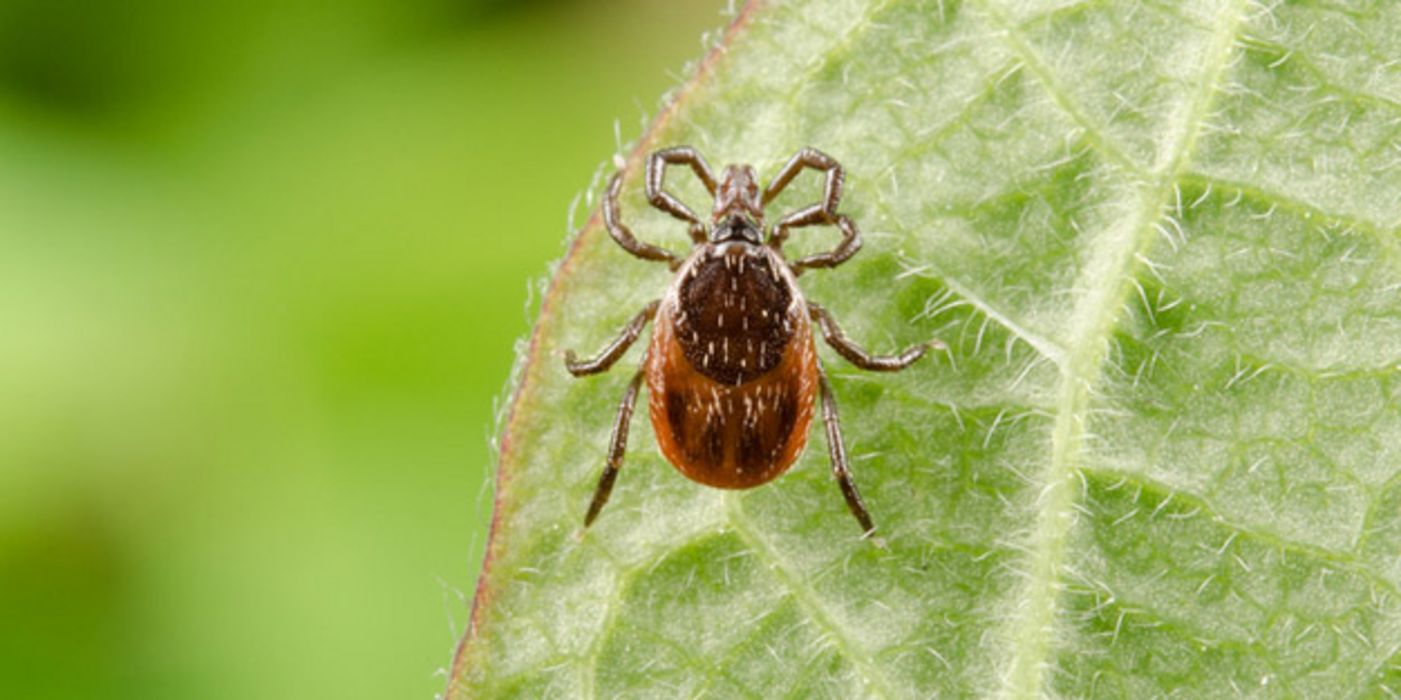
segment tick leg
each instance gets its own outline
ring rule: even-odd
[[[776,224],[768,244],[777,249],[781,248],[791,229],[818,224],[829,224],[836,223],[838,216],[836,212],[841,197],[844,180],[844,169],[835,159],[815,149],[803,148],[795,154],[765,189],[762,200],[764,205],[769,204],[805,167],[826,172],[822,201],[782,217]]]
[[[815,149],[803,148],[795,154],[765,189],[762,201],[764,205],[769,204],[805,167],[826,172],[826,177],[823,200],[820,206],[830,215],[834,215],[841,196],[842,187],[844,180],[844,171],[841,165],[832,157]]]
[[[817,225],[836,225],[842,233],[842,239],[832,251],[803,258],[789,265],[797,276],[807,269],[835,267],[853,256],[861,248],[861,235],[858,227],[850,218],[837,213],[844,182],[844,170],[836,160],[816,149],[804,148],[794,155],[764,191],[763,203],[768,205],[805,167],[825,172],[826,176],[822,200],[784,216],[774,225],[767,245],[779,251],[793,229]]]
[[[834,396],[824,370],[819,363],[818,370],[819,384],[822,403],[822,414],[825,427],[832,470],[849,509],[858,521],[863,531],[863,536],[871,535],[875,528],[873,522],[852,479],[842,438],[838,411]]]
[[[584,376],[607,371],[629,348],[638,338],[647,324],[656,314],[661,300],[653,300],[631,319],[618,336],[594,358],[586,361],[579,361],[572,350],[567,350],[565,354],[566,369],[575,376]]]
[[[644,374],[642,370],[635,374],[621,400],[615,421],[605,468],[599,479],[593,498],[585,517],[584,526],[588,527],[597,517],[608,500],[625,453],[630,422]]]
[[[818,324],[826,342],[848,361],[859,368],[872,371],[891,372],[899,371],[914,363],[930,349],[942,349],[946,346],[937,339],[909,347],[897,355],[873,355],[856,344],[847,337],[830,313],[824,307],[808,301],[809,314]]]
[[[826,253],[817,254],[799,259],[791,263],[790,267],[795,275],[801,275],[806,269],[817,268],[832,268],[844,262],[858,252],[862,245],[861,234],[854,221],[844,215],[838,215],[833,223],[842,231],[842,239],[834,249]]]
[[[694,148],[687,146],[680,146],[656,151],[649,156],[646,171],[646,192],[649,202],[657,208],[670,214],[674,217],[690,223],[689,231],[694,243],[704,243],[706,239],[704,225],[692,210],[669,193],[665,191],[663,182],[667,165],[689,165],[713,197],[717,188],[717,183],[708,165],[703,158]]]
[[[619,216],[618,197],[622,182],[622,173],[618,172],[611,180],[603,202],[603,213],[606,226],[613,239],[625,250],[635,256],[645,260],[662,261],[667,263],[670,269],[677,270],[683,260],[669,251],[636,239],[629,227],[622,223]]]

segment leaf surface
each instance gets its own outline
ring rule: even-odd
[[[750,5],[632,153],[622,213],[641,237],[683,251],[685,229],[642,200],[639,153],[668,144],[694,144],[714,164],[749,162],[768,178],[795,149],[810,144],[840,159],[849,173],[842,209],[865,229],[866,248],[844,266],[803,276],[804,294],[828,307],[858,342],[884,353],[937,335],[951,347],[897,376],[862,373],[825,348],[856,476],[889,550],[862,541],[831,477],[819,425],[805,456],[777,483],[745,492],[714,491],[683,480],[659,455],[643,409],[633,423],[631,448],[610,505],[585,537],[579,526],[605,457],[613,414],[646,340],[606,376],[573,379],[559,361],[566,347],[591,354],[669,283],[666,268],[627,257],[592,218],[551,280],[504,430],[494,533],[470,632],[453,668],[452,697],[1234,697],[1239,696],[1396,697],[1401,687],[1401,246],[1401,12],[1387,2],[1072,2],[810,0]],[[770,207],[770,218],[816,199],[820,179],[807,173]],[[709,209],[704,193],[681,168],[667,180],[698,210]],[[790,256],[831,247],[834,231],[796,233]]]

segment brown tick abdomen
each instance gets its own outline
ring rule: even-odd
[[[805,447],[815,401],[816,356],[806,309],[788,272],[767,249],[757,246],[705,246],[683,267],[673,294],[667,295],[659,309],[646,367],[650,415],[661,451],[687,478],[714,487],[740,489],[764,484],[785,472]]]

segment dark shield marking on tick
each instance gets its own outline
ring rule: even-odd
[[[655,321],[643,368],[629,385],[618,408],[607,461],[584,521],[587,527],[605,506],[622,462],[633,405],[644,378],[649,395],[649,413],[661,453],[686,477],[717,488],[741,489],[763,484],[783,474],[803,451],[819,395],[833,472],[848,507],[866,535],[875,529],[851,476],[834,395],[814,351],[813,322],[826,342],[843,357],[862,369],[891,372],[910,366],[939,341],[916,345],[895,356],[873,356],[848,339],[825,308],[805,302],[795,279],[807,269],[836,267],[861,249],[861,233],[853,220],[837,211],[844,187],[844,169],[835,159],[812,148],[801,149],[761,191],[752,168],[746,165],[728,165],[717,179],[697,150],[684,146],[658,150],[647,158],[645,182],[648,203],[686,223],[694,247],[686,258],[637,239],[620,218],[618,201],[624,173],[614,174],[603,201],[603,221],[614,240],[634,257],[666,263],[677,274],[665,297],[643,309],[597,357],[582,362],[567,352],[566,367],[577,376],[604,372],[626,353],[650,321]],[[764,225],[764,208],[805,169],[820,171],[825,176],[821,200],[781,217],[771,228]],[[709,225],[665,188],[664,176],[669,165],[687,165],[714,198]],[[781,246],[794,229],[822,225],[833,226],[842,234],[839,243],[830,251],[787,262]]]
[[[774,269],[774,262],[760,249],[746,248],[745,244],[728,244],[693,264],[692,273],[681,278],[678,292],[680,308],[687,310],[675,318],[676,336],[689,363],[702,374],[720,383],[736,386],[770,371],[778,365],[792,332],[785,315],[792,301],[792,293]]]

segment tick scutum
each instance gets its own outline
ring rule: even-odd
[[[674,319],[676,336],[690,365],[698,372],[721,384],[737,386],[775,369],[793,333],[793,324],[789,317],[794,298],[793,287],[764,247],[737,242],[708,245],[680,281],[677,292],[680,312]]]

